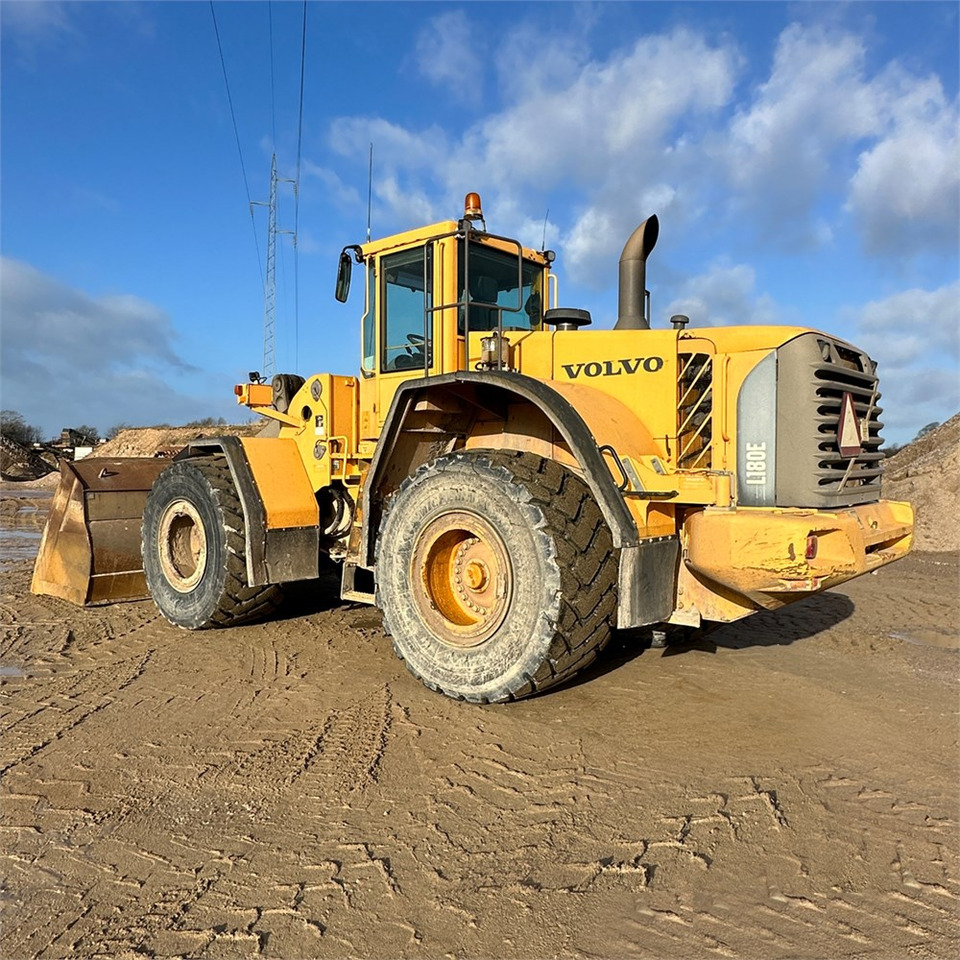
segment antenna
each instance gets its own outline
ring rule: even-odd
[[[541,251],[546,249],[545,239],[548,219],[549,213],[549,208],[547,208],[544,219],[543,228],[542,240],[541,247]]]
[[[374,145],[371,141],[369,151],[368,188],[368,209],[366,237],[368,243],[371,239],[371,224],[372,202],[372,182],[373,160],[373,153]]]

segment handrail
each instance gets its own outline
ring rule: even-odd
[[[466,226],[460,226],[457,230],[429,237],[424,243],[424,375],[428,377],[430,360],[426,346],[429,340],[428,333],[432,314],[452,308],[463,308],[465,353],[465,370],[469,364],[470,305],[497,310],[497,338],[503,338],[503,312],[518,313],[523,310],[523,245],[516,239],[484,232],[482,236],[516,247],[517,251],[517,308],[511,308],[492,302],[473,300],[469,292],[470,237],[476,232]],[[452,302],[427,306],[427,287],[428,250],[432,252],[434,243],[451,238],[464,239],[464,278],[462,298]],[[503,360],[501,352],[497,351],[497,370],[503,369]]]

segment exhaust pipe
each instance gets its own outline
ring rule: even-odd
[[[623,249],[619,263],[619,288],[618,319],[614,329],[649,329],[650,323],[645,314],[645,262],[657,242],[659,231],[659,222],[657,216],[653,215],[641,223],[630,236]]]

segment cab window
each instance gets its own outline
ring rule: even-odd
[[[544,307],[543,285],[545,269],[539,264],[524,260],[520,272],[521,285],[518,297],[518,273],[517,256],[471,242],[470,249],[468,302],[492,304],[503,308],[503,329],[540,329]],[[490,306],[471,305],[469,309],[469,325],[472,332],[496,329],[498,310]],[[464,300],[464,274],[463,241],[458,258],[458,300]],[[462,310],[458,332],[464,333]]]
[[[375,309],[376,273],[373,262],[369,261],[365,264],[367,281],[366,286],[365,311],[362,322],[362,371],[368,375],[374,373],[375,349]]]
[[[382,307],[381,330],[381,370],[386,372],[424,368],[428,362],[425,356],[430,354],[429,344],[424,341],[425,320],[426,315],[428,331],[432,326],[432,315],[428,312],[432,306],[432,298],[429,256],[425,266],[424,247],[383,256],[380,261]]]

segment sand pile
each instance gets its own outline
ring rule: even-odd
[[[218,435],[251,436],[258,432],[262,426],[261,422],[244,425],[220,426],[207,428],[187,427],[163,428],[152,427],[146,428],[132,428],[121,431],[115,438],[97,447],[93,455],[97,457],[148,457],[174,453],[190,441],[201,437]]]
[[[883,484],[883,496],[888,499],[909,501],[913,504],[916,516],[915,550],[940,551],[960,550],[960,440],[960,413],[922,438],[906,446],[885,462]]]

